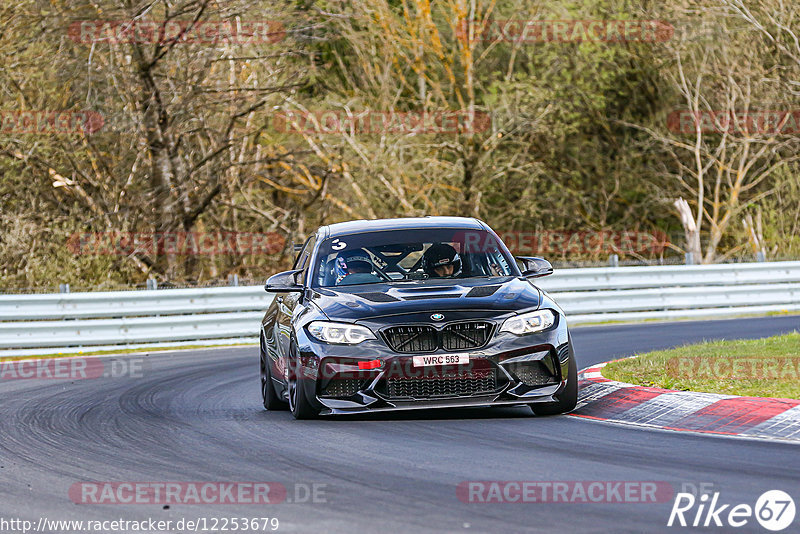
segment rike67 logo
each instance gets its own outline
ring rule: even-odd
[[[753,517],[764,528],[770,531],[782,531],[792,525],[796,512],[795,504],[791,496],[782,490],[771,490],[762,494],[756,501],[754,507],[747,503],[733,504],[720,502],[720,492],[715,492],[711,495],[705,493],[697,497],[691,493],[678,493],[672,506],[667,526],[696,527],[728,527],[739,528],[751,523]]]

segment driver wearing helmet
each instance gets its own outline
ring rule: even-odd
[[[442,243],[438,243],[430,246],[423,255],[423,271],[431,278],[443,278],[456,277],[460,275],[462,270],[462,262],[460,257],[456,250],[452,246]]]
[[[372,274],[373,268],[372,260],[367,252],[362,249],[356,249],[349,251],[340,253],[336,259],[334,266],[336,277],[336,285],[350,285],[380,282],[380,278]]]

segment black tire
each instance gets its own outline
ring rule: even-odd
[[[263,405],[266,410],[273,411],[284,411],[289,408],[289,404],[285,401],[278,397],[271,374],[271,366],[268,362],[268,357],[265,351],[263,337],[261,341],[260,362],[261,388]]]
[[[319,415],[319,411],[312,406],[305,393],[305,385],[309,379],[302,377],[300,372],[296,369],[292,371],[289,384],[289,404],[291,412],[295,419],[299,420],[316,419]]]
[[[569,412],[573,410],[577,404],[578,392],[577,365],[573,354],[571,352],[568,367],[567,385],[565,389],[559,397],[559,402],[553,403],[531,404],[530,407],[534,414],[538,416],[544,416],[555,415]]]

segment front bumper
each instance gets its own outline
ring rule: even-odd
[[[303,380],[298,383],[322,415],[349,414],[383,411],[484,406],[514,405],[557,402],[567,383],[569,359],[574,357],[563,315],[559,315],[557,323],[545,332],[520,336],[508,333],[495,333],[489,343],[481,349],[456,351],[436,350],[435,355],[469,353],[469,365],[414,367],[412,358],[420,354],[394,352],[380,339],[367,341],[355,346],[321,344],[306,335],[298,345]],[[360,369],[358,362],[381,361],[380,369]]]

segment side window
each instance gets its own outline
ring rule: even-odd
[[[296,258],[294,263],[293,270],[302,269],[310,254],[310,249],[313,248],[313,242],[314,236],[310,236],[305,242],[304,246],[298,254]]]
[[[315,245],[315,235],[311,235],[307,240],[295,263],[294,270],[302,269],[302,273],[297,281],[305,283],[306,276],[310,265],[310,261],[309,259],[313,252]]]

